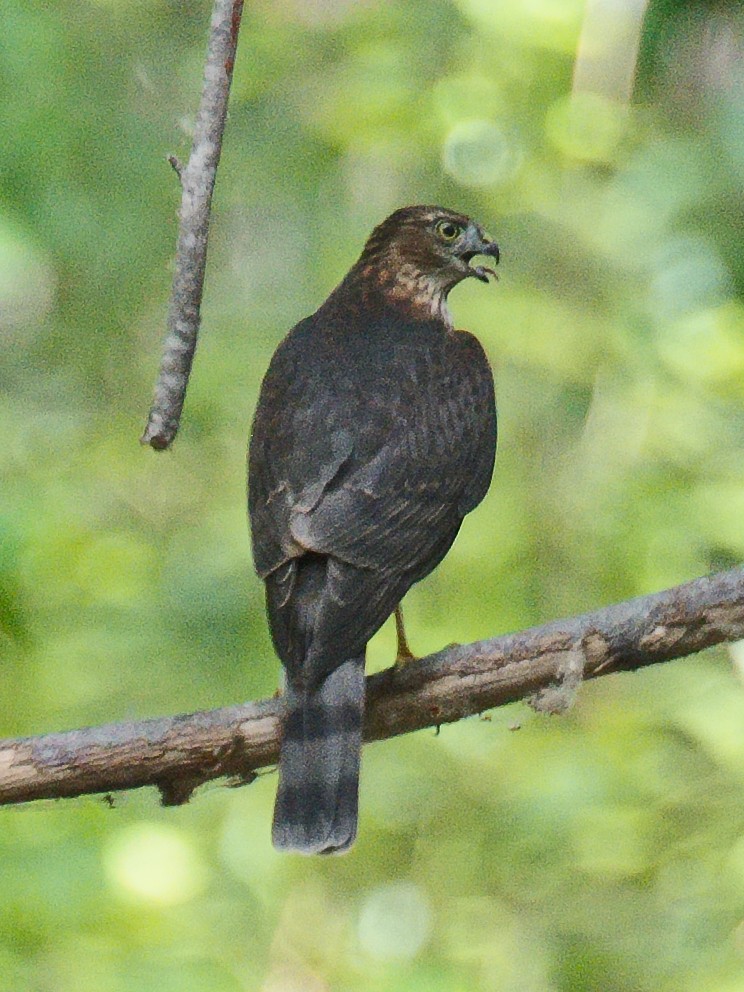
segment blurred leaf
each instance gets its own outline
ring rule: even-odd
[[[744,558],[744,344],[742,10],[734,4],[653,0],[645,20],[640,81],[632,107],[570,92],[585,5],[577,0],[261,0],[246,7],[213,216],[200,348],[175,450],[158,456],[138,445],[156,370],[172,269],[179,191],[164,156],[187,154],[201,79],[210,5],[115,0],[47,5],[12,0],[2,17],[0,205],[0,645],[3,733],[22,734],[220,705],[272,693],[279,681],[245,522],[245,445],[259,385],[271,353],[291,325],[319,305],[357,256],[372,225],[404,203],[440,202],[473,214],[501,244],[500,282],[488,289],[470,280],[451,295],[456,325],[478,333],[494,366],[500,412],[500,447],[493,486],[439,569],[406,597],[409,634],[417,652],[518,628],[659,588]],[[243,789],[204,788],[184,807],[163,810],[152,793],[38,805],[1,812],[0,989],[66,992],[589,992],[740,992],[743,955],[744,696],[737,650],[718,650],[697,658],[586,684],[570,714],[548,720],[520,706],[366,749],[360,838],[348,858],[307,860],[278,855],[269,844],[275,773]],[[395,634],[389,624],[371,642],[370,668],[391,663]]]

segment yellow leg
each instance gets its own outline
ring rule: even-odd
[[[402,609],[400,603],[395,611],[395,618],[397,638],[397,650],[396,665],[401,665],[415,658],[409,647],[405,631]]]

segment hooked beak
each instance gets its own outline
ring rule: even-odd
[[[458,253],[459,257],[467,264],[467,276],[474,277],[485,283],[489,283],[489,276],[493,276],[494,280],[499,279],[493,268],[479,265],[475,266],[470,265],[471,260],[477,256],[487,256],[494,259],[494,264],[498,265],[500,258],[499,245],[474,227],[466,232],[463,244]]]

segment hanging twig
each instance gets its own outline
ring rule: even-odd
[[[527,697],[541,710],[561,711],[578,685],[577,677],[590,678],[680,658],[719,643],[744,639],[744,566],[658,593],[617,604],[591,613],[468,645],[456,646],[367,678],[366,740],[376,740],[447,723]],[[280,735],[281,699],[272,699],[189,715],[117,724],[28,738],[0,740],[0,805],[149,786],[159,787],[164,804],[175,805],[187,801],[196,785],[227,775],[235,785],[249,782],[257,770],[277,761]]]
[[[211,201],[221,149],[242,10],[244,0],[215,0],[213,9],[202,93],[189,160],[183,168],[174,155],[168,158],[181,181],[182,195],[176,261],[167,321],[167,334],[152,406],[141,442],[159,450],[168,449],[177,432],[197,341],[206,260]]]

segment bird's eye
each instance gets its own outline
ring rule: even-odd
[[[445,241],[453,241],[462,231],[462,227],[454,222],[446,220],[440,220],[436,226],[436,233]]]

